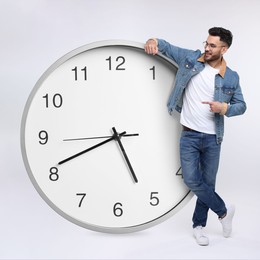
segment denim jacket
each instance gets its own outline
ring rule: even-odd
[[[175,81],[175,85],[169,97],[168,104],[167,104],[169,112],[171,115],[174,109],[180,113],[182,109],[183,97],[184,90],[191,78],[203,70],[205,66],[204,55],[198,50],[194,51],[177,47],[161,39],[158,39],[158,48],[160,52],[177,63],[178,69]],[[215,77],[214,101],[224,102],[228,104],[228,108],[225,115],[229,117],[243,114],[246,109],[246,105],[239,82],[239,78],[238,74],[227,67],[225,60],[223,59],[220,71]],[[217,143],[221,143],[223,141],[224,129],[224,116],[217,113],[215,113],[216,139]]]

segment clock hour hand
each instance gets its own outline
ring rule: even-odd
[[[58,161],[58,165],[64,164],[65,163],[75,158],[92,150],[109,142],[116,139],[116,136],[118,139],[125,134],[127,133],[125,131],[119,134],[117,132],[117,136],[114,135],[109,138],[108,139],[93,146],[82,151],[67,158],[59,162]]]
[[[120,135],[116,130],[114,126],[112,129],[114,133],[114,135],[113,135],[116,141],[117,141],[122,152],[128,166],[132,176],[136,184],[138,181],[138,180],[135,174],[131,164],[127,155],[120,139]]]

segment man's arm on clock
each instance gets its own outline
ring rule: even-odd
[[[144,46],[145,53],[155,55],[160,51],[163,55],[173,60],[178,64],[180,64],[183,59],[189,54],[193,55],[199,55],[200,51],[199,50],[195,51],[183,48],[173,45],[166,41],[162,39],[156,38],[149,38]],[[197,54],[195,53],[198,52]]]

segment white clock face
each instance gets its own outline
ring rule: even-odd
[[[29,98],[24,111],[21,132],[21,142],[23,157],[28,173],[36,189],[51,207],[65,218],[83,227],[98,231],[120,233],[141,230],[159,223],[178,211],[192,196],[183,182],[180,167],[178,146],[180,129],[179,123],[168,114],[166,105],[168,97],[174,81],[177,69],[175,65],[161,56],[150,56],[144,53],[142,44],[128,42],[110,41],[84,46],[64,56],[49,68],[37,83]]]

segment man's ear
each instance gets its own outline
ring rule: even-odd
[[[221,53],[222,55],[227,52],[228,48],[229,47],[225,46],[223,48],[222,46]]]

